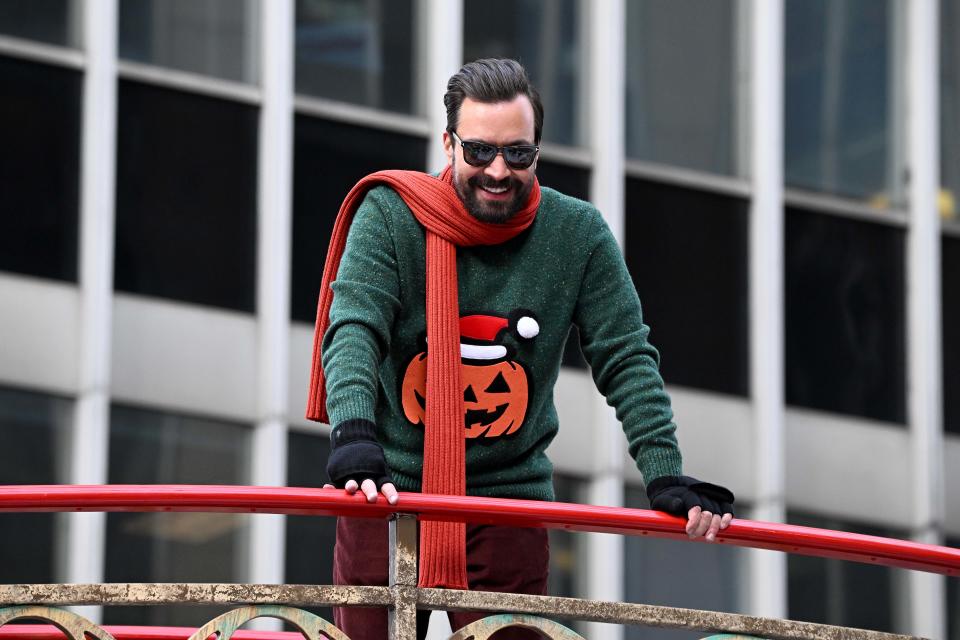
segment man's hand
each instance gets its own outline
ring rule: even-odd
[[[721,486],[699,481],[687,476],[664,476],[651,481],[647,486],[647,494],[653,509],[664,511],[679,516],[687,515],[686,533],[692,538],[703,536],[709,541],[714,541],[717,533],[728,527],[734,516],[733,507],[734,497],[733,493]]]
[[[335,427],[331,433],[331,453],[327,466],[327,473],[332,484],[325,484],[324,488],[344,488],[350,496],[361,490],[369,502],[376,502],[378,492],[383,494],[392,506],[398,503],[398,495],[385,460],[383,449],[376,438],[376,427],[371,421],[360,419],[346,421]]]

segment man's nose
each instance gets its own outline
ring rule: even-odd
[[[510,174],[510,170],[503,158],[502,153],[498,153],[493,160],[485,169],[484,173],[489,177],[498,180],[506,179]]]

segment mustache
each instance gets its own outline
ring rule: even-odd
[[[468,178],[468,184],[472,187],[491,188],[510,187],[514,187],[519,189],[522,185],[521,181],[515,177],[509,176],[501,180],[496,180],[482,174],[478,174]]]

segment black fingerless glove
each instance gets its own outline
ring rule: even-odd
[[[646,490],[652,509],[663,511],[678,516],[686,517],[690,509],[695,506],[700,506],[702,510],[721,515],[734,513],[733,508],[734,496],[731,491],[721,486],[700,481],[689,476],[662,476],[652,481],[647,485]]]
[[[384,484],[393,482],[384,456],[384,452],[376,437],[376,427],[373,422],[362,419],[352,419],[341,423],[331,431],[331,452],[326,469],[331,482],[335,486],[342,489],[348,480],[353,479],[359,484],[365,479],[370,478],[376,483],[378,492]]]

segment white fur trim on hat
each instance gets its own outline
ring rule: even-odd
[[[491,360],[502,358],[507,355],[507,350],[505,346],[499,345],[482,345],[468,344],[460,343],[460,349],[461,357],[466,359]]]

